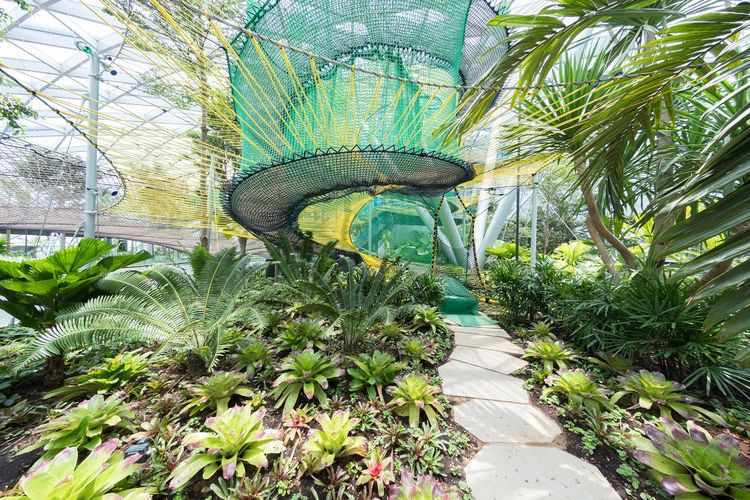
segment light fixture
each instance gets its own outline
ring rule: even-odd
[[[89,55],[93,53],[93,49],[87,44],[82,40],[78,40],[75,42],[75,46],[80,50],[86,54]]]

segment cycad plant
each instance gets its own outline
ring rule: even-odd
[[[320,313],[326,316],[340,329],[343,349],[348,352],[356,351],[367,337],[369,329],[378,323],[389,320],[394,314],[390,306],[395,306],[403,291],[410,287],[412,278],[405,275],[406,268],[400,265],[392,266],[384,262],[374,274],[364,263],[356,264],[345,257],[337,267],[341,270],[340,275],[331,271],[336,268],[332,266],[324,276],[317,275],[311,280],[297,280],[293,288],[304,303],[297,309],[301,311]]]
[[[169,351],[191,351],[201,358],[207,369],[212,370],[228,348],[232,339],[227,328],[235,319],[247,316],[247,311],[237,303],[240,295],[256,268],[250,261],[250,256],[237,258],[235,250],[231,248],[211,256],[194,277],[180,269],[166,266],[157,266],[142,272],[127,270],[113,274],[99,282],[99,290],[110,295],[92,299],[78,308],[70,309],[58,316],[58,324],[40,336],[32,343],[30,355],[26,358],[26,362],[57,355],[69,350],[117,341],[156,342],[162,346],[156,355]]]
[[[100,293],[95,285],[104,275],[149,258],[147,251],[134,254],[110,255],[116,246],[99,240],[85,238],[76,246],[63,249],[43,259],[12,261],[0,259],[0,308],[19,320],[20,325],[42,332],[52,327],[59,318],[60,313]],[[65,368],[62,350],[54,350],[46,355],[45,382],[49,387],[59,386],[63,380]]]

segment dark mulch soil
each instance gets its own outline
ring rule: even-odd
[[[7,441],[0,442],[0,491],[6,490],[14,486],[20,478],[42,454],[43,450],[39,449],[22,455],[17,455],[16,450],[29,444],[27,435]]]

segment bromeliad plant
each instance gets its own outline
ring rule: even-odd
[[[702,416],[710,418],[716,422],[723,422],[720,416],[695,404],[699,401],[683,393],[685,386],[673,381],[666,380],[663,374],[656,372],[650,372],[646,370],[642,370],[618,378],[622,385],[622,389],[613,395],[611,403],[615,404],[623,398],[633,403],[631,409],[638,408],[649,410],[654,408],[659,410],[661,417],[672,418],[672,411],[676,412],[685,419],[696,419]]]
[[[202,378],[198,383],[187,388],[193,397],[181,412],[183,413],[189,411],[191,416],[207,408],[215,408],[218,415],[227,410],[229,401],[234,395],[249,398],[254,394],[249,387],[242,384],[247,381],[244,374],[237,372],[219,372],[214,375]]]
[[[578,410],[583,407],[588,409],[593,412],[597,412],[604,408],[608,408],[612,406],[607,396],[607,391],[594,381],[589,373],[582,369],[569,370],[563,367],[554,375],[549,376],[545,381],[548,386],[543,390],[542,395],[545,397],[552,393],[558,393],[563,395],[567,398],[569,403],[574,409]]]
[[[365,389],[371,400],[377,397],[384,403],[383,387],[387,386],[393,382],[396,376],[406,366],[402,363],[398,362],[391,354],[379,351],[375,351],[372,355],[362,354],[357,357],[350,358],[355,367],[347,369],[348,374],[352,377],[350,388],[351,391],[357,391]]]
[[[323,413],[316,418],[320,427],[312,432],[302,448],[305,454],[304,465],[307,470],[314,473],[332,465],[336,459],[353,455],[365,456],[366,452],[365,438],[361,436],[349,436],[359,421],[350,417],[348,412],[337,411],[331,416]]]
[[[234,368],[245,372],[249,380],[259,371],[270,364],[272,361],[271,351],[267,344],[256,339],[240,349],[240,351],[233,356],[234,363]]]
[[[278,338],[278,342],[279,348],[283,351],[299,351],[315,347],[322,350],[326,348],[326,333],[319,322],[311,320],[301,320],[286,325],[282,330]]]
[[[223,479],[229,481],[235,476],[242,478],[247,476],[249,467],[258,469],[267,467],[269,463],[268,455],[280,454],[285,448],[282,442],[282,434],[279,430],[266,429],[263,424],[266,409],[260,409],[254,412],[251,406],[236,406],[216,416],[206,419],[205,425],[211,432],[198,432],[187,435],[183,440],[183,445],[196,451],[187,459],[178,465],[172,473],[169,488],[178,489],[202,470],[202,479],[208,479],[221,469]]]
[[[750,459],[740,453],[739,441],[728,433],[714,437],[692,421],[687,421],[687,430],[670,418],[661,418],[659,427],[648,423],[644,427],[648,438],[638,437],[634,438],[635,449],[632,456],[650,468],[649,475],[659,482],[666,492],[678,499],[719,498],[746,499],[750,497]]]
[[[411,471],[405,470],[401,476],[399,484],[391,485],[389,499],[392,500],[458,500],[461,498],[457,492],[452,489],[447,488],[433,477],[425,475],[421,475],[415,478]]]
[[[385,488],[395,480],[393,469],[393,459],[380,448],[373,448],[370,453],[369,457],[365,459],[365,468],[362,472],[356,483],[358,486],[363,485],[367,485],[368,494],[368,498],[373,496],[373,492],[376,488],[378,496],[383,497],[385,492]]]
[[[328,389],[330,379],[340,377],[344,371],[336,367],[330,359],[318,353],[308,350],[286,358],[281,364],[281,373],[273,384],[274,390],[269,394],[276,399],[276,408],[283,406],[283,413],[287,414],[296,405],[301,391],[310,401],[314,396],[320,404],[325,405],[328,399],[324,391]]]
[[[395,409],[396,414],[402,416],[408,416],[410,427],[416,427],[419,423],[421,414],[423,411],[431,425],[437,425],[438,415],[445,417],[444,409],[437,396],[441,391],[440,387],[431,384],[426,376],[413,373],[396,381],[396,385],[388,388],[393,397],[390,403]]]
[[[124,404],[121,398],[117,395],[112,395],[105,399],[103,395],[95,395],[90,399],[66,411],[61,415],[37,427],[33,432],[39,435],[39,441],[21,450],[19,454],[25,453],[42,447],[45,451],[37,463],[52,458],[66,448],[73,447],[80,449],[92,450],[101,444],[103,439],[119,429],[134,430],[133,420],[135,416],[130,405]]]
[[[400,345],[400,353],[406,360],[412,363],[424,361],[432,363],[432,347],[422,339],[416,338],[409,338],[402,341]]]
[[[428,308],[421,308],[416,311],[412,319],[412,325],[415,330],[420,331],[429,330],[433,333],[442,332],[447,332],[448,328],[444,321],[439,316],[437,309],[430,307]]]
[[[66,386],[51,391],[46,394],[45,398],[60,397],[64,400],[72,399],[81,395],[92,394],[110,394],[124,388],[129,383],[136,380],[148,372],[149,360],[149,353],[124,352],[112,358],[107,358],[103,364],[94,368],[87,373],[71,378]]]
[[[540,340],[528,346],[522,358],[529,360],[538,360],[542,363],[544,370],[547,374],[551,374],[556,366],[559,368],[568,368],[567,362],[576,360],[577,356],[574,351],[568,349],[559,341]]]
[[[100,500],[104,498],[127,500],[147,500],[152,497],[143,489],[134,489],[113,492],[118,483],[145,467],[137,463],[142,456],[138,453],[124,459],[123,453],[116,450],[119,444],[119,440],[113,439],[98,445],[78,466],[78,449],[74,447],[65,448],[51,460],[42,462],[20,479],[16,487],[7,498],[17,500]]]

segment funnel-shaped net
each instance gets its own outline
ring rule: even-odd
[[[247,30],[234,39],[228,52],[235,107],[243,135],[241,171],[225,191],[224,207],[237,221],[252,232],[274,239],[282,234],[294,242],[301,234],[297,216],[310,205],[363,192],[373,195],[386,189],[406,195],[436,196],[474,177],[473,166],[462,160],[458,143],[447,142],[439,127],[455,115],[462,91],[456,85],[472,85],[504,51],[502,30],[487,28],[487,22],[496,14],[495,5],[481,0],[273,0],[249,3]],[[312,53],[298,53],[291,47]]]

